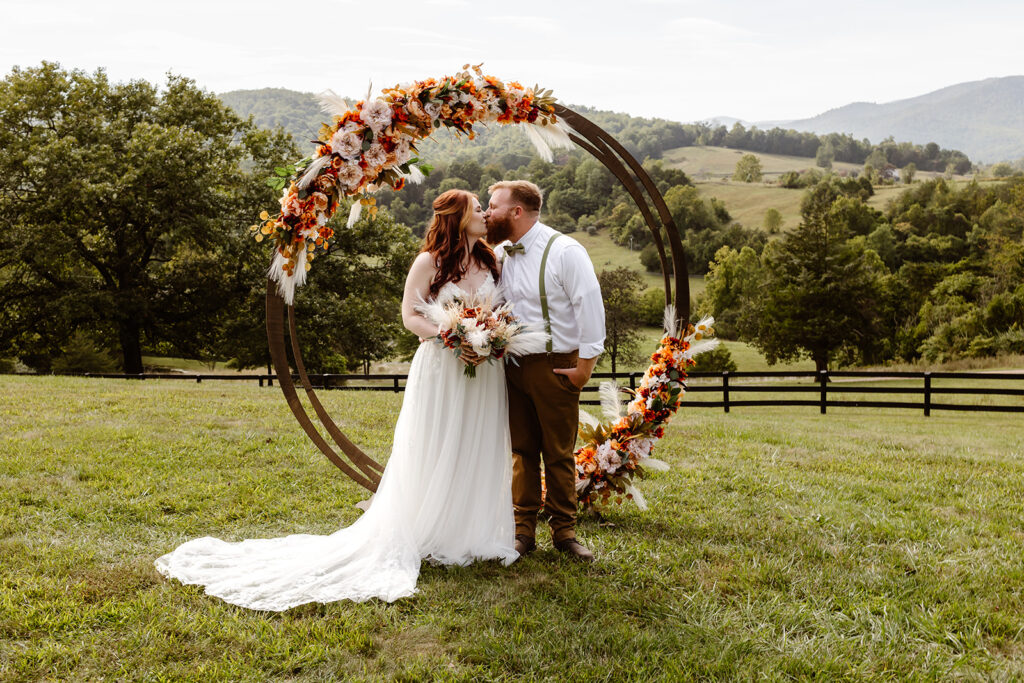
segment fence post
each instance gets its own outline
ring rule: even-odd
[[[931,376],[929,371],[924,371],[924,416],[929,418],[931,407]]]
[[[197,375],[196,380],[197,384],[202,382],[202,377],[199,375]]]
[[[636,386],[636,377],[637,373],[633,372],[632,371],[629,375],[629,385],[631,390],[635,392]]]
[[[393,383],[393,393],[399,393],[400,389],[399,383],[399,379],[397,376],[393,378],[394,385]]]
[[[820,413],[824,415],[827,411],[827,400],[828,378],[828,371],[824,370],[819,372],[820,396]]]
[[[729,413],[730,409],[729,402],[729,371],[723,371],[722,376],[723,400],[724,413]]]
[[[264,380],[263,376],[259,376],[258,378],[259,386],[260,387],[262,388],[264,385]]]

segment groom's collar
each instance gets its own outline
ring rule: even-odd
[[[522,244],[524,248],[524,254],[530,250],[531,246],[543,238],[543,234],[550,228],[538,221],[529,229],[517,243],[518,244]]]

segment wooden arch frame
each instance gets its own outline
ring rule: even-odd
[[[307,374],[299,345],[294,305],[287,305],[278,293],[276,283],[268,279],[266,299],[266,320],[270,355],[279,385],[293,414],[307,435],[325,456],[352,480],[372,492],[376,490],[385,467],[366,454],[345,436],[318,399]],[[602,163],[619,180],[635,202],[652,233],[661,263],[667,304],[674,303],[678,318],[685,322],[689,317],[689,284],[681,238],[661,194],[639,162],[608,133],[581,115],[561,105],[555,104],[556,116],[573,128],[571,139]],[[285,339],[285,314],[286,310],[293,363],[301,384],[314,412],[340,453],[322,435],[300,401],[290,368]]]

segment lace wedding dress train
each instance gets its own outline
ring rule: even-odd
[[[299,534],[278,538],[227,542],[211,537],[193,539],[155,561],[159,572],[187,584],[204,585],[206,593],[251,609],[281,611],[308,602],[362,601],[377,597],[388,602],[414,594],[422,560],[449,565],[467,565],[475,560],[496,559],[507,565],[516,559],[511,491],[511,457],[503,364],[489,362],[478,367],[476,378],[464,378],[462,363],[438,343],[422,342],[412,361],[401,412],[396,425],[391,456],[369,509],[352,525],[327,536]],[[438,298],[456,296],[460,289],[449,282]],[[496,287],[489,278],[480,289]]]

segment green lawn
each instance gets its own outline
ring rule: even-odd
[[[216,362],[209,364],[199,360],[173,357],[153,356],[143,356],[142,361],[148,372],[167,371],[182,371],[200,374],[229,374],[238,373],[236,369],[226,367],[226,362]]]
[[[0,387],[0,672],[1,680],[297,680],[694,680],[707,678],[861,680],[1018,679],[1024,676],[1024,421],[1017,416],[948,413],[931,417],[852,408],[820,416],[815,409],[683,409],[657,451],[673,468],[642,483],[652,508],[616,507],[605,514],[610,526],[583,519],[579,532],[600,558],[593,566],[573,565],[554,554],[545,536],[539,552],[505,569],[490,563],[455,569],[424,567],[417,597],[393,603],[311,605],[280,614],[238,609],[157,575],[151,561],[187,539],[206,534],[233,539],[303,532],[326,533],[354,520],[362,494],[315,451],[291,417],[278,390],[251,385],[3,376]],[[399,396],[332,392],[320,396],[350,436],[378,457],[387,454]]]

